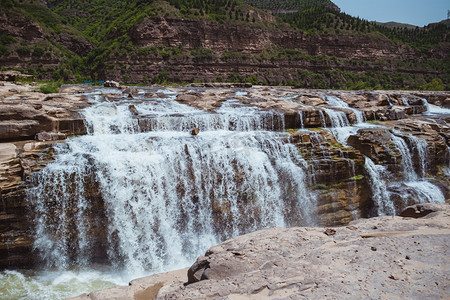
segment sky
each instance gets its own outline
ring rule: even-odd
[[[342,9],[341,11],[353,16],[362,18],[371,21],[387,22],[392,21],[402,23],[406,23],[422,27],[429,24],[441,21],[447,18],[447,12],[450,8],[450,0],[330,0]]]

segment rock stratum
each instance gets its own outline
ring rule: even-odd
[[[443,299],[449,296],[449,278],[450,258],[447,247],[450,241],[450,205],[425,204],[407,208],[400,216],[356,220],[344,227],[324,228],[318,227],[274,228],[258,231],[231,239],[209,249],[190,268],[133,280],[128,287],[117,287],[80,296],[72,299],[271,299],[425,299]]]
[[[449,157],[448,150],[450,135],[447,117],[427,113],[427,105],[432,104],[442,107],[450,107],[450,96],[448,92],[364,91],[333,91],[262,87],[251,87],[247,85],[217,84],[201,84],[197,85],[166,89],[177,94],[175,101],[208,112],[213,112],[229,99],[234,98],[244,106],[255,107],[271,115],[261,127],[269,130],[290,132],[285,139],[296,146],[308,165],[309,187],[316,196],[317,202],[314,211],[317,225],[328,226],[345,225],[356,219],[376,216],[381,212],[396,215],[407,206],[422,201],[436,201],[419,194],[412,186],[401,184],[389,189],[393,207],[387,208],[374,200],[376,196],[372,180],[365,165],[366,157],[371,159],[376,166],[382,166],[390,175],[390,180],[406,180],[405,161],[411,161],[410,171],[424,177],[438,189],[447,203],[450,198],[448,168]],[[0,268],[34,267],[38,261],[33,248],[34,236],[33,214],[27,199],[26,191],[30,181],[30,176],[54,160],[53,144],[63,142],[67,136],[84,134],[87,130],[79,110],[90,105],[85,93],[93,87],[83,86],[66,86],[57,94],[47,95],[34,91],[35,86],[4,83],[0,88],[0,145],[1,149],[0,174],[1,199],[3,203],[0,213]],[[92,220],[92,252],[96,260],[101,263],[107,256],[106,229],[108,220],[103,212],[107,210],[103,198],[99,193],[95,178],[86,178],[85,196],[92,211],[86,220]],[[332,108],[324,99],[331,96],[340,97],[349,107],[332,107],[337,111],[343,112],[350,124],[356,124],[358,117],[357,111],[364,113],[366,120],[384,128],[361,128],[350,135],[346,145],[340,144],[329,129],[336,125],[325,109]],[[120,89],[105,89],[99,97],[106,97],[113,103],[126,99],[139,102],[141,98],[152,99],[168,97],[158,87],[142,89],[132,87]],[[226,230],[227,219],[233,216],[226,213],[227,207],[213,201],[211,206],[214,222],[223,234],[222,240],[231,236]],[[127,108],[141,132],[152,131],[152,116],[140,111],[131,103]],[[406,147],[411,149],[409,158],[395,144],[400,137]],[[58,211],[52,209],[48,211],[48,217],[58,220]],[[72,224],[66,228],[69,235],[76,235],[76,226]],[[301,226],[301,220],[290,216],[289,222],[295,226]],[[68,215],[76,215],[77,206],[67,208]],[[425,158],[418,149],[420,140],[424,148]],[[52,199],[44,199],[45,204],[53,208]],[[299,208],[293,203],[292,208],[295,212]]]

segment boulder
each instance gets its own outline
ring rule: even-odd
[[[199,128],[194,128],[193,130],[192,128],[191,135],[194,136],[195,136],[199,134]]]
[[[104,87],[106,87],[119,88],[120,86],[120,84],[118,82],[110,80],[108,80],[104,82]]]
[[[441,205],[432,203],[423,203],[419,204],[416,204],[405,208],[400,214],[400,216],[404,217],[417,218],[421,218],[433,213],[437,212],[442,211],[446,208]]]

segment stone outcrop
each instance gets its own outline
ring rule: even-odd
[[[399,217],[380,217],[355,221],[345,227],[325,228],[311,228],[299,227],[287,229],[277,228],[268,229],[233,238],[211,248],[189,268],[169,273],[155,275],[131,281],[129,287],[117,287],[80,296],[72,299],[143,299],[144,295],[149,299],[322,299],[326,298],[347,299],[372,299],[389,297],[415,299],[441,299],[448,295],[449,284],[447,270],[449,266],[447,249],[450,238],[450,205],[428,205],[429,214],[421,218]],[[419,210],[418,205],[404,211]]]
[[[27,86],[22,86],[8,83],[1,86],[0,105],[0,141],[5,140],[33,139],[35,135],[41,132],[47,132],[51,131],[69,134],[84,134],[85,130],[82,117],[76,111],[87,106],[87,101],[83,96],[71,93],[45,94],[32,91],[35,87]]]
[[[399,47],[385,39],[376,39],[361,35],[357,36],[344,35],[338,36],[329,36],[309,35],[293,30],[266,29],[255,27],[205,21],[193,21],[173,18],[155,17],[148,18],[133,28],[130,34],[135,44],[142,46],[182,46],[188,49],[209,48],[220,52],[227,51],[232,51],[244,53],[259,53],[264,49],[276,46],[286,49],[298,49],[312,55],[325,55],[349,58],[365,59],[371,61],[376,60],[380,57],[389,58],[395,58],[401,56],[413,58],[417,53],[410,47]],[[360,51],[353,51],[356,47]]]
[[[83,96],[74,94],[74,89],[70,88],[64,93],[48,95],[33,91],[35,87],[28,85],[17,85],[10,83],[4,83],[0,88],[0,198],[3,204],[0,213],[0,268],[7,268],[30,267],[36,262],[35,258],[31,255],[33,242],[32,225],[30,218],[29,205],[26,201],[26,181],[31,174],[43,168],[49,162],[53,160],[53,143],[62,142],[69,135],[85,134],[86,130],[82,118],[77,111],[88,104]]]
[[[74,55],[87,55],[95,46],[66,24],[59,24],[57,32],[34,20],[26,14],[14,9],[4,9],[3,6],[0,10],[0,22],[2,25],[0,29],[0,34],[13,38],[13,41],[7,47],[8,50],[0,55],[0,66],[10,68],[22,68],[26,70],[37,70],[41,73],[45,73],[38,76],[45,76],[50,79],[50,72],[44,70],[56,70],[66,59],[65,54],[68,50]],[[63,53],[59,48],[65,48]],[[40,50],[35,52],[37,46]]]
[[[104,87],[108,87],[119,88],[120,86],[120,84],[118,82],[110,80],[107,80],[106,82],[105,80]]]

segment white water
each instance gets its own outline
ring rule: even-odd
[[[410,106],[409,101],[406,96],[402,95],[401,97],[402,101],[405,106]]]
[[[58,147],[56,160],[34,176],[35,186],[28,191],[36,212],[36,247],[48,269],[41,273],[7,271],[0,273],[0,299],[59,299],[118,284],[125,285],[130,279],[149,274],[188,266],[210,246],[232,236],[266,227],[314,224],[314,197],[306,188],[308,166],[294,146],[283,142],[289,135],[271,131],[285,128],[282,115],[243,105],[236,99],[230,99],[212,113],[203,111],[174,102],[177,93],[161,90],[167,97],[160,99],[146,99],[144,90],[139,92],[136,100],[111,101],[98,93],[90,95],[94,105],[84,111],[90,135],[71,139]],[[379,215],[390,215],[396,212],[390,197],[389,186],[402,185],[414,190],[418,202],[445,202],[442,192],[426,179],[427,146],[424,140],[398,134],[393,139],[403,158],[404,180],[394,181],[386,168],[366,159],[366,168]],[[344,146],[348,137],[362,128],[375,126],[361,122],[356,112],[357,124],[351,126],[344,112],[326,107],[325,111],[331,121],[331,131]],[[93,265],[99,254],[95,252],[100,246],[94,242],[99,224],[93,223],[92,215],[98,209],[87,196],[97,189],[106,208],[106,218],[101,223],[107,242],[103,250],[105,265]],[[312,134],[312,141],[326,160],[328,155],[321,143],[320,137]],[[332,98],[329,104],[334,107],[347,108],[342,100]],[[414,171],[413,158],[416,154],[422,158],[418,169]],[[195,127],[200,128],[200,134],[192,137],[189,132]],[[134,105],[139,117],[133,115],[130,105]],[[320,111],[324,129],[326,126],[324,113]],[[236,92],[236,97],[245,96],[246,92]]]
[[[450,114],[450,109],[446,108],[444,108],[431,104],[429,104],[427,100],[423,98],[422,97],[422,101],[425,106],[426,106],[427,110],[427,114],[431,114],[432,115],[436,114],[440,115],[444,114]]]
[[[336,109],[324,108],[325,112],[330,119],[331,127],[329,129],[333,134],[338,142],[343,145],[347,145],[347,140],[349,136],[357,133],[360,128],[373,127],[371,124],[364,123],[365,121],[365,116],[363,112],[355,108],[351,108],[348,104],[338,97],[334,96],[325,96],[324,99],[330,107],[335,108],[342,108],[350,110],[354,113],[356,119],[356,123],[352,126],[350,126],[350,123],[345,112]]]
[[[36,241],[35,246],[47,268],[55,269],[57,277],[63,277],[74,264],[80,268],[80,275],[90,271],[99,253],[103,253],[107,268],[99,273],[99,277],[112,284],[156,272],[161,272],[188,266],[209,247],[227,238],[266,227],[304,225],[314,225],[314,196],[307,190],[305,172],[307,165],[294,146],[284,142],[289,134],[264,130],[284,127],[282,116],[242,105],[235,99],[228,100],[212,114],[176,103],[171,96],[166,99],[145,99],[143,95],[134,104],[125,98],[121,101],[112,102],[103,97],[96,96],[91,98],[94,105],[84,111],[90,134],[70,139],[58,147],[56,159],[33,177],[34,187],[27,192],[35,210]],[[54,299],[76,295],[89,290],[93,286],[86,286],[84,290],[68,290],[52,283],[47,285],[40,277],[32,276],[17,293],[26,294],[28,298]],[[130,103],[152,126],[141,125],[139,118],[134,118],[129,108]],[[106,247],[98,244],[99,222],[105,227],[101,231],[107,239]],[[97,210],[104,210],[106,216],[102,219],[93,218]],[[88,197],[97,189],[101,199],[93,200]],[[200,128],[200,134],[191,137],[190,130],[195,127]],[[45,288],[30,288],[30,292],[25,291],[36,282]],[[41,289],[47,289],[51,295],[39,294]]]
[[[326,95],[325,100],[331,107],[335,107],[346,108],[352,111],[354,114],[356,118],[356,124],[360,124],[365,122],[365,116],[363,112],[357,109],[350,107],[348,104],[338,97],[334,96],[327,96]]]
[[[123,278],[117,273],[92,270],[80,271],[69,270],[65,271],[48,271],[36,273],[29,271],[4,271],[0,273],[0,299],[22,299],[27,300],[50,299],[61,299],[73,295],[78,295],[82,293],[87,293],[96,290],[108,288],[117,285],[127,285],[129,280]]]
[[[401,161],[403,178],[394,178],[384,166],[376,165],[373,161],[366,157],[365,164],[365,168],[372,191],[372,195],[377,211],[378,215],[392,215],[397,213],[388,188],[402,186],[412,189],[417,203],[430,202],[442,202],[445,198],[440,189],[426,179],[428,155],[427,150],[428,145],[425,140],[409,135],[403,135],[401,132],[395,131],[391,134],[391,138],[396,148],[400,153],[402,157]],[[352,108],[340,98],[333,96],[325,96],[324,99],[331,108],[322,108],[329,118],[331,127],[327,128],[322,111],[319,111],[322,117],[323,128],[326,128],[331,132],[339,143],[347,147],[347,139],[352,135],[357,134],[358,130],[364,128],[383,128],[382,126],[366,123],[364,114],[356,109]],[[340,108],[351,109],[354,113],[358,122],[351,127],[346,115],[343,111],[337,110],[332,108]],[[414,169],[413,160],[413,154],[419,162],[419,167],[418,172]],[[441,113],[445,112],[445,109],[437,109],[432,106],[431,111]],[[402,100],[404,105],[409,106],[409,100],[403,95]],[[394,105],[386,94],[387,100],[390,106]],[[312,161],[311,168],[314,172],[314,166],[317,162]],[[430,112],[430,105],[423,99],[424,104],[426,104]],[[408,140],[411,147],[406,143],[405,139]],[[408,198],[406,194],[404,201]]]
[[[392,108],[393,105],[388,95],[386,95],[386,98],[389,104],[389,106],[391,106]]]
[[[378,215],[394,215],[395,211],[392,201],[390,201],[389,196],[384,178],[386,175],[387,171],[385,167],[380,165],[376,165],[369,157],[365,157],[365,166],[369,181],[372,191],[372,197],[374,202],[377,209]]]

